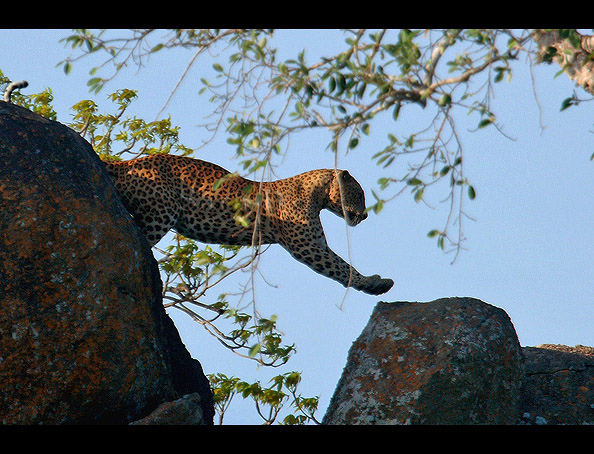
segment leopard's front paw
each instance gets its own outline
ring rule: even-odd
[[[366,293],[374,295],[379,295],[385,293],[391,289],[394,284],[394,280],[387,278],[382,278],[378,275],[373,275],[366,278],[366,281],[360,290]]]

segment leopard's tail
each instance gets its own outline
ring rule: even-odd
[[[18,82],[13,82],[9,84],[6,88],[4,95],[3,101],[6,102],[10,102],[11,100],[11,96],[12,92],[16,89],[24,88],[28,86],[28,82],[26,81],[16,81]]]

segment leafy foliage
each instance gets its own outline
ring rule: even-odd
[[[220,294],[215,303],[205,303],[201,302],[207,291],[232,274],[252,264],[252,257],[247,257],[233,263],[243,249],[238,246],[221,246],[217,252],[209,246],[201,247],[195,241],[176,235],[173,244],[166,246],[166,254],[159,262],[164,275],[164,295],[165,307],[173,307],[182,311],[204,326],[207,331],[212,334],[226,347],[241,356],[257,360],[261,365],[272,366],[280,366],[286,363],[295,350],[294,345],[283,345],[281,336],[276,327],[276,315],[269,318],[262,317],[257,314],[251,315],[231,306],[227,300],[228,294]],[[228,321],[230,326],[226,333],[217,326],[220,319]]]
[[[42,116],[52,120],[56,120],[57,115],[51,104],[53,100],[53,95],[50,88],[46,88],[42,92],[28,96],[24,95],[17,90],[12,95],[12,102],[28,109]],[[4,76],[3,72],[0,69],[0,92],[3,94],[7,86],[11,81],[8,77]]]
[[[335,152],[359,152],[368,138],[387,130],[384,147],[371,153],[371,157],[387,174],[379,180],[374,203],[368,210],[379,213],[389,201],[409,190],[415,202],[425,202],[433,187],[443,188],[441,181],[447,182],[450,211],[441,232],[439,248],[459,252],[463,242],[462,223],[465,201],[476,198],[476,192],[464,172],[463,148],[454,118],[460,111],[476,117],[476,129],[497,126],[497,118],[490,105],[494,84],[512,79],[512,64],[530,41],[532,32],[489,29],[402,30],[344,30],[344,47],[332,55],[309,60],[304,50],[285,60],[278,59],[274,30],[201,30],[161,30],[158,35],[152,30],[132,30],[126,33],[77,31],[65,39],[80,54],[64,62],[68,65],[90,53],[106,52],[105,62],[113,65],[111,76],[90,79],[91,89],[98,89],[133,59],[138,66],[152,53],[175,47],[195,49],[195,55],[190,66],[207,53],[213,76],[204,75],[200,80],[201,90],[213,104],[213,121],[206,125],[214,134],[224,125],[229,144],[234,144],[247,172],[273,164],[274,157],[283,154],[289,147],[289,137],[300,131],[316,129],[327,132],[327,148]],[[424,126],[417,130],[396,134],[390,123],[400,123],[402,112],[412,105],[420,106],[426,119]]]
[[[137,117],[123,117],[127,108],[137,97],[137,92],[129,89],[121,89],[107,96],[118,107],[115,113],[104,114],[98,113],[98,105],[93,100],[82,100],[73,106],[74,116],[70,126],[88,140],[102,159],[121,159],[122,155],[127,153],[129,159],[143,155],[148,155],[156,153],[172,153],[186,155],[192,154],[193,150],[179,143],[179,127],[172,127],[170,118],[149,122]],[[114,150],[116,144],[123,147],[119,150]]]
[[[258,414],[267,425],[276,421],[282,408],[287,404],[298,412],[288,414],[282,419],[281,424],[289,425],[304,424],[311,421],[319,424],[314,415],[318,405],[319,398],[305,398],[296,392],[301,379],[301,374],[296,371],[272,377],[269,387],[262,387],[260,382],[250,383],[242,381],[235,377],[228,377],[221,373],[209,375],[209,379],[215,387],[213,398],[215,407],[219,415],[219,420],[222,424],[225,413],[234,397],[239,394],[245,399],[253,399]]]

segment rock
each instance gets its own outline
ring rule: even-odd
[[[323,421],[327,424],[513,424],[518,420],[523,359],[520,345],[510,319],[503,310],[472,298],[449,298],[426,303],[378,303],[366,327],[350,349],[346,365]]]
[[[594,424],[594,348],[582,346],[569,347],[562,345],[554,345],[547,344],[536,347],[524,347],[523,351],[525,358],[525,376],[522,382],[521,405],[522,416],[521,423],[538,424]]]
[[[187,394],[199,393],[205,422],[212,423],[214,412],[209,386],[198,362],[190,357],[162,303],[159,270],[148,245],[119,200],[117,193],[102,164],[88,143],[72,130],[17,106],[0,102],[0,301],[0,422],[10,424],[35,424],[126,423],[144,417],[162,403],[175,400]]]
[[[188,424],[200,425],[204,424],[200,394],[196,393],[192,393],[172,402],[166,402],[160,405],[151,414],[140,420],[130,423],[133,425],[190,425]]]

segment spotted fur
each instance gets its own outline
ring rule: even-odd
[[[270,244],[277,243],[284,247],[294,258],[321,274],[350,287],[372,294],[386,293],[393,285],[392,279],[382,279],[379,275],[363,276],[328,247],[319,214],[322,209],[327,209],[346,220],[349,225],[355,226],[366,218],[364,192],[360,185],[347,171],[327,169],[314,170],[286,179],[262,183],[255,182],[230,173],[218,165],[186,157],[157,154],[135,160],[105,163],[123,201],[151,245],[155,245],[170,229],[200,242],[233,245]],[[247,228],[234,220],[238,202],[251,227]]]

